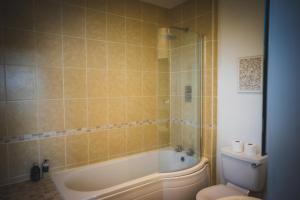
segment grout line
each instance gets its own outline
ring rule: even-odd
[[[89,106],[88,89],[88,70],[87,66],[88,66],[87,56],[88,52],[87,47],[87,8],[85,5],[84,10],[84,29],[83,33],[84,37],[84,41],[85,59],[85,94],[86,112],[86,126],[88,127],[90,123],[89,120]],[[90,134],[88,134],[87,137],[87,154],[88,152],[87,159],[87,163],[90,164]]]
[[[60,2],[60,28],[61,46],[61,56],[62,68],[61,66],[62,74],[62,94],[63,112],[63,124],[65,130],[66,128],[66,107],[65,90],[65,75],[64,70],[65,72],[64,57],[64,41],[63,28],[63,2]],[[67,166],[67,136],[64,136],[64,156],[65,160],[64,161],[64,168],[68,167]]]

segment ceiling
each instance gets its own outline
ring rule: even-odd
[[[154,5],[170,9],[186,1],[187,0],[140,0],[147,3],[154,4]]]

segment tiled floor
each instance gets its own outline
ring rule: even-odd
[[[31,182],[29,181],[12,185],[4,186],[5,187],[0,187],[0,200],[62,200],[62,199],[56,189],[53,182],[49,179],[42,179],[41,181],[37,182]]]

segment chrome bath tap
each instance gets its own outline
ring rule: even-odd
[[[193,149],[192,148],[188,148],[186,151],[186,154],[189,156],[193,156],[195,153]]]
[[[176,145],[175,149],[173,149],[177,152],[182,152],[183,151],[183,147],[180,145]]]

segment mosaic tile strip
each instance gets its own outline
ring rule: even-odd
[[[175,124],[185,125],[190,126],[194,128],[200,128],[200,124],[197,123],[191,120],[180,119],[174,118],[170,120],[172,121],[171,122]]]
[[[158,125],[163,123],[167,123],[171,120],[167,119],[160,119],[158,120],[149,120],[135,121],[126,123],[110,124],[101,125],[91,128],[82,128],[74,129],[59,131],[52,131],[40,133],[28,134],[23,135],[15,137],[12,137],[0,139],[0,144],[17,143],[15,142],[29,141],[56,137],[74,135],[79,134],[97,132],[97,131],[106,130],[125,128],[136,127],[155,124]]]

